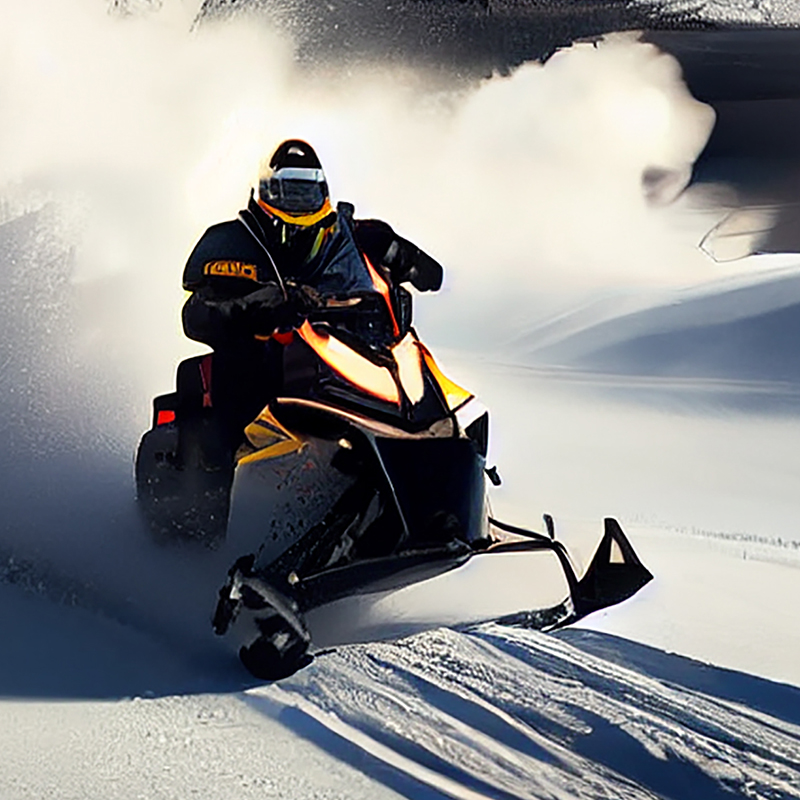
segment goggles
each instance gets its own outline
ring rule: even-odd
[[[259,198],[268,205],[290,214],[309,214],[321,210],[328,198],[328,189],[322,169],[295,167],[283,167],[260,179],[259,184]]]

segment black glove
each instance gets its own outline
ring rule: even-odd
[[[316,289],[307,285],[298,285],[287,281],[286,286],[288,297],[288,301],[295,308],[297,312],[306,315],[313,311],[321,308],[325,306],[325,301]]]
[[[270,283],[242,297],[229,301],[231,305],[230,317],[234,325],[243,329],[254,335],[268,336],[278,327],[282,324],[285,311],[286,299],[282,290],[276,283]]]
[[[256,333],[266,335],[277,329],[287,330],[299,327],[311,312],[324,306],[324,302],[319,294],[313,287],[286,282],[285,286],[286,292],[285,296],[277,285],[268,285],[242,298],[248,315]]]
[[[442,287],[443,275],[443,269],[437,261],[414,245],[401,237],[396,237],[387,251],[382,262],[389,267],[393,281],[397,284],[405,282],[409,282],[420,291],[435,291]]]
[[[236,307],[246,314],[256,316],[259,312],[270,311],[276,309],[285,302],[284,294],[280,287],[275,283],[270,283],[240,298],[238,298],[233,302]]]
[[[297,285],[288,281],[285,285],[287,296],[286,301],[275,310],[275,319],[277,328],[284,330],[300,327],[311,312],[324,306],[324,302],[318,292],[312,287],[305,285]]]
[[[443,269],[439,263],[422,250],[418,250],[416,256],[415,262],[409,271],[409,275],[408,279],[417,290],[421,291],[438,291],[441,287],[443,280]]]

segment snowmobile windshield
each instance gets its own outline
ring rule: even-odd
[[[278,170],[259,182],[259,195],[261,200],[269,205],[286,212],[294,214],[308,214],[320,210],[328,197],[328,190],[323,171],[319,169],[286,167]]]

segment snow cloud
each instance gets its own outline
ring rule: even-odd
[[[245,201],[259,160],[287,135],[308,138],[320,152],[335,197],[355,201],[359,215],[382,217],[440,259],[447,268],[449,295],[441,307],[465,308],[489,301],[631,283],[682,283],[709,276],[717,266],[695,248],[707,225],[647,201],[680,191],[713,125],[713,111],[688,95],[675,60],[629,36],[612,36],[597,44],[578,44],[541,65],[528,63],[506,77],[495,76],[478,83],[444,83],[411,68],[370,64],[317,74],[292,62],[292,45],[254,15],[191,27],[196,5],[174,1],[126,15],[112,12],[96,0],[42,1],[24,6],[0,4],[0,108],[7,123],[0,128],[0,192],[7,214],[56,199],[65,237],[73,247],[74,280],[82,286],[126,279],[128,289],[115,299],[127,339],[157,364],[162,386],[175,358],[187,350],[177,322],[181,300],[180,277],[186,254],[206,226],[232,216]]]

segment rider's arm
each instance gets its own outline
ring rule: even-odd
[[[397,235],[388,224],[379,220],[354,220],[354,229],[356,242],[373,264],[381,264],[388,268],[394,285],[409,282],[419,291],[436,291],[441,287],[443,279],[443,268],[438,262],[411,242]]]
[[[213,226],[206,231],[190,254],[183,275],[183,288],[192,293],[185,304],[182,315],[184,330],[188,337],[216,348],[232,345],[257,335],[268,335],[282,322],[282,308],[286,299],[278,286],[270,280],[271,271],[262,268],[263,254],[240,223],[232,221]]]
[[[206,343],[215,348],[223,347],[252,338],[256,335],[268,335],[285,322],[285,318],[289,312],[288,305],[281,290],[276,284],[256,285],[254,291],[241,294],[231,294],[231,290],[222,291],[210,283],[194,290],[183,307],[182,318],[184,331],[189,338]]]

